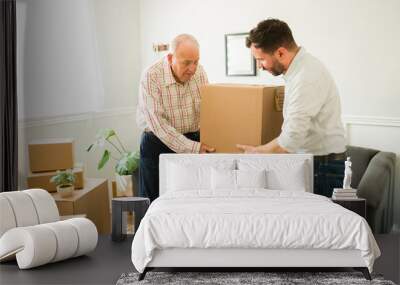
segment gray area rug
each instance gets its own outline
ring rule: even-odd
[[[130,273],[122,274],[116,284],[118,285],[149,284],[155,284],[159,285],[168,284],[174,285],[193,284],[211,284],[215,285],[220,284],[226,285],[243,284],[321,284],[335,285],[358,284],[385,284],[396,285],[392,281],[384,280],[382,276],[378,275],[372,275],[373,281],[366,280],[361,272],[148,272],[144,280],[138,281],[139,273]]]

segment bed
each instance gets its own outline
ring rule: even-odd
[[[235,267],[239,269],[261,267],[352,267],[362,271],[366,278],[370,280],[374,261],[381,253],[365,219],[322,196],[313,194],[313,157],[307,154],[264,155],[252,154],[162,154],[160,158],[160,197],[152,203],[135,234],[132,244],[132,262],[140,274],[139,279],[143,279],[147,271],[160,267]]]

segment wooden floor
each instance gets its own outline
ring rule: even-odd
[[[400,284],[400,233],[396,234],[386,235],[377,235],[376,238],[378,244],[381,251],[381,257],[377,259],[373,270],[384,275],[385,279],[391,280],[397,284]]]
[[[99,241],[96,249],[88,255],[62,261],[27,270],[19,270],[16,262],[11,262],[0,264],[0,285],[19,284],[98,284],[115,284],[122,273],[135,271],[130,258],[132,237],[128,237],[128,239],[122,242],[112,242],[110,236],[106,236],[99,236]]]
[[[95,251],[88,255],[28,270],[19,270],[17,266],[16,262],[11,262],[0,264],[0,285],[19,284],[115,284],[119,277],[122,273],[135,271],[130,259],[132,236],[122,242],[112,242],[109,236],[100,236],[98,245]],[[382,256],[375,263],[374,272],[384,274],[385,278],[393,281],[398,284],[400,283],[400,235],[378,235],[376,238],[382,252]]]

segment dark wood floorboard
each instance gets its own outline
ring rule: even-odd
[[[19,270],[17,266],[16,262],[11,262],[0,264],[0,285],[19,284],[115,284],[121,274],[125,272],[133,272],[134,268],[131,262],[130,256],[130,252],[132,237],[122,242],[112,242],[109,236],[100,236],[98,245],[95,251],[88,255],[28,270]],[[384,274],[385,278],[393,281],[398,285],[400,281],[400,235],[378,235],[376,238],[382,252],[382,256],[376,261],[374,271],[378,273]],[[286,270],[281,268],[275,271],[286,271]],[[300,269],[294,270],[288,269],[287,271],[297,271]],[[335,269],[329,269],[326,271],[335,271]],[[338,271],[345,270],[338,268]]]
[[[128,237],[128,239],[122,242],[112,242],[109,235],[105,236],[99,236],[99,241],[96,249],[88,255],[62,261],[27,270],[19,270],[16,262],[0,263],[0,285],[19,284],[111,284],[115,284],[122,273],[135,271],[130,257],[132,237]]]

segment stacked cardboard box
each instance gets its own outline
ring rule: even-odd
[[[107,179],[93,178],[85,178],[85,189],[74,191],[72,197],[61,197],[59,193],[52,193],[52,195],[55,200],[60,213],[60,215],[76,215],[83,214],[95,224],[99,233],[104,234],[110,233],[111,229],[111,221],[109,207],[109,201],[108,184]]]
[[[41,139],[32,141],[28,145],[29,157],[30,169],[32,173],[71,169],[74,167],[73,146],[73,139]]]
[[[27,183],[29,188],[41,188],[53,193],[52,195],[56,202],[60,215],[86,215],[87,218],[93,221],[100,233],[109,233],[111,224],[109,202],[108,184],[106,179],[85,178],[84,174],[83,165],[74,163],[73,148],[73,139],[44,139],[32,141],[28,144],[29,162],[31,172],[27,178]],[[56,190],[56,185],[50,182],[50,178],[55,175],[57,170],[65,170],[70,168],[75,175],[76,180],[74,185],[75,189],[70,197],[62,197]]]
[[[73,173],[75,174],[76,180],[74,185],[76,189],[82,189],[84,186],[84,173],[82,166],[74,163],[73,148],[73,139],[63,138],[65,139],[43,139],[31,141],[28,145],[30,172],[27,178],[27,186],[30,188],[41,188],[51,192],[56,192],[56,185],[50,182],[50,178],[55,175],[57,170],[61,170],[72,169]]]
[[[56,186],[55,184],[50,182],[51,177],[53,177],[56,173],[56,171],[50,171],[52,172],[34,173],[30,173],[27,178],[27,184],[28,188],[39,188],[47,190],[49,192],[56,192]],[[74,184],[75,189],[80,189],[84,188],[84,181],[83,168],[81,167],[76,167],[72,169],[72,171],[75,175],[76,180]]]
[[[237,149],[236,144],[258,145],[268,143],[280,134],[283,121],[282,111],[284,96],[284,88],[280,86],[248,85],[238,84],[211,84],[202,87],[201,92],[200,130],[201,136],[201,142],[210,146],[216,148],[216,152],[229,153],[241,152]]]

